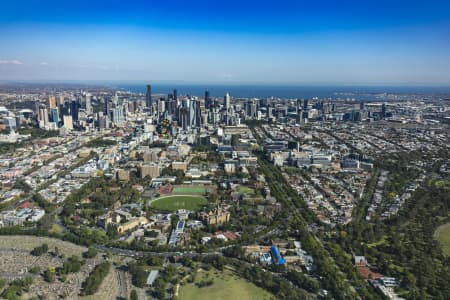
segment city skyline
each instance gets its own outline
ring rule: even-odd
[[[180,81],[194,83],[253,83],[323,85],[331,84],[404,85],[450,85],[450,31],[449,4],[444,1],[432,1],[425,4],[418,1],[399,2],[375,1],[362,4],[356,1],[311,3],[303,1],[285,1],[275,4],[265,1],[240,3],[236,1],[222,3],[169,1],[164,3],[136,1],[126,4],[114,1],[77,1],[69,6],[55,1],[32,1],[5,3],[0,16],[0,37],[4,42],[0,51],[0,80],[93,80]]]

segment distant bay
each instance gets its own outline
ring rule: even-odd
[[[175,84],[167,83],[159,84],[150,82],[152,86],[152,94],[165,94],[172,93],[173,89],[177,89],[178,95],[186,95],[203,96],[206,89],[210,91],[211,96],[216,97],[223,97],[228,91],[234,98],[266,98],[270,97],[281,98],[301,98],[310,99],[316,97],[323,99],[349,99],[356,98],[360,100],[376,100],[384,94],[450,94],[450,87],[406,86],[324,86],[262,85],[238,85],[234,84],[228,85],[222,84],[218,85],[204,84]],[[118,83],[109,86],[124,90],[139,93],[145,93],[146,89],[145,84],[122,84]]]

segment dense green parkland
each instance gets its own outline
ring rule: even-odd
[[[196,274],[195,284],[189,284],[185,285],[180,288],[179,297],[180,300],[207,300],[211,299],[220,300],[230,299],[249,300],[261,300],[276,299],[273,295],[251,283],[247,282],[246,280],[235,275],[230,270],[219,271],[212,269],[209,271],[201,271]],[[208,286],[198,287],[196,284],[212,280],[212,284]]]
[[[442,248],[444,254],[448,257],[450,257],[450,223],[447,223],[443,225],[439,226],[435,232],[434,236],[438,241]]]
[[[167,211],[175,211],[179,209],[184,209],[194,211],[200,210],[203,206],[207,204],[207,199],[201,196],[185,195],[174,195],[172,196],[167,196],[156,199],[151,202],[151,207],[155,209]]]

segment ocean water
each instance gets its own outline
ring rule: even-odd
[[[298,98],[310,99],[316,97],[323,99],[345,99],[368,100],[393,99],[392,94],[399,95],[407,95],[408,100],[412,95],[426,95],[424,98],[431,96],[441,96],[446,99],[450,99],[450,86],[439,87],[437,86],[381,86],[321,85],[288,85],[260,84],[238,84],[234,83],[226,84],[213,84],[209,83],[201,84],[196,83],[190,84],[185,82],[153,81],[146,82],[142,81],[52,81],[48,82],[42,81],[21,81],[17,82],[9,81],[0,81],[0,88],[4,85],[23,88],[30,87],[42,87],[61,88],[70,87],[80,89],[88,89],[94,87],[105,87],[140,93],[146,93],[146,84],[152,84],[152,95],[172,93],[174,89],[177,89],[178,95],[190,95],[204,97],[205,90],[209,90],[211,97],[223,97],[228,91],[233,98],[258,98],[263,99],[268,97],[293,99]]]
[[[384,93],[389,94],[450,94],[450,87],[424,87],[402,86],[398,87],[390,86],[296,86],[288,85],[284,86],[280,85],[239,85],[233,84],[231,85],[191,84],[152,83],[152,95],[173,93],[173,89],[177,89],[178,95],[184,95],[203,96],[207,89],[212,97],[223,97],[228,91],[234,98],[265,98],[269,97],[282,98],[303,98],[310,99],[314,97],[338,99],[355,98],[362,100],[376,100],[379,95]],[[146,93],[146,88],[145,84],[125,83],[109,84],[109,86],[128,91],[142,93]]]

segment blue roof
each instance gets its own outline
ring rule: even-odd
[[[271,252],[275,259],[275,263],[278,265],[282,264],[286,264],[286,262],[281,256],[277,247],[276,246],[272,246],[271,248]]]

